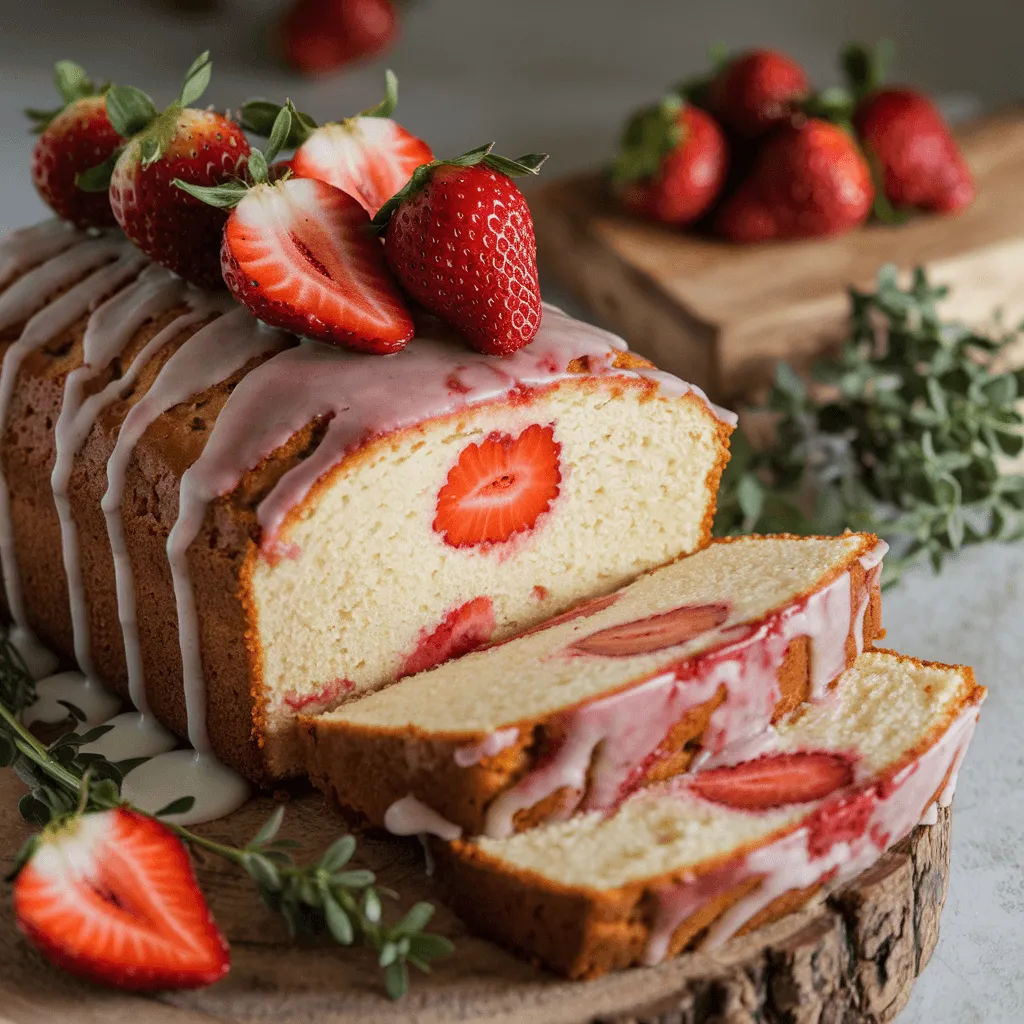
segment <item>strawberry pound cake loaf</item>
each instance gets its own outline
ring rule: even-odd
[[[501,839],[481,838],[433,843],[439,873],[455,910],[483,933],[572,978],[593,977],[635,964],[653,965],[699,943],[707,949],[791,912],[819,893],[854,879],[918,824],[934,822],[936,806],[947,806],[985,694],[969,669],[920,662],[888,651],[865,652],[821,702],[804,704],[774,729],[725,750],[701,769],[632,795],[611,813],[594,811]]]
[[[805,700],[823,699],[831,683],[880,633],[879,579],[885,544],[869,533],[836,537],[749,537],[723,541],[648,574],[621,590],[582,604],[521,636],[410,678],[323,715],[303,717],[307,772],[334,802],[395,833],[482,834],[498,839],[545,820],[562,819],[577,811],[609,809],[636,787],[665,778],[719,755],[728,745],[762,732]]]
[[[313,713],[534,625],[587,597],[610,592],[643,571],[707,544],[733,417],[711,405],[701,393],[628,352],[620,340],[545,305],[534,342],[505,359],[474,351],[436,320],[419,313],[415,341],[391,356],[369,356],[268,328],[226,295],[204,292],[148,260],[122,236],[50,223],[10,234],[0,245],[1,424],[0,537],[6,605],[21,649],[31,654],[33,637],[179,736],[258,781],[290,776],[300,768],[296,715]]]

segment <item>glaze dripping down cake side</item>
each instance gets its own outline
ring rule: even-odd
[[[2,536],[7,605],[16,625],[151,711],[173,731],[256,779],[284,777],[298,770],[295,715],[317,711],[531,626],[583,599],[608,593],[640,572],[707,543],[732,420],[694,390],[627,352],[619,340],[546,306],[536,341],[506,360],[475,353],[428,319],[405,352],[368,358],[265,328],[225,297],[211,297],[141,259],[122,239],[86,236],[48,225],[11,235],[0,250],[0,335],[4,352],[2,466],[11,516]]]

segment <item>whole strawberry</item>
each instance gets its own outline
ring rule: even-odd
[[[540,328],[541,306],[533,222],[527,203],[509,175],[536,173],[547,156],[530,154],[515,161],[493,155],[490,144],[450,161],[435,161],[417,169],[407,186],[380,209],[373,223],[385,233],[384,251],[387,263],[408,294],[464,336],[480,352],[507,356],[531,342]]]
[[[397,37],[397,17],[392,0],[295,0],[281,21],[279,29],[280,47],[287,62],[298,71],[311,75],[328,74],[354,61],[372,56],[386,49]]]
[[[58,61],[54,70],[55,81],[64,105],[53,111],[27,110],[26,114],[36,123],[35,129],[40,135],[32,155],[32,176],[34,185],[44,201],[57,215],[81,228],[113,226],[115,222],[107,194],[85,192],[76,185],[77,175],[107,160],[124,143],[108,120],[103,89],[97,89],[80,66],[70,61]]]
[[[220,210],[230,210],[219,251],[224,282],[237,300],[270,325],[357,351],[384,354],[400,351],[413,336],[414,324],[396,283],[386,269],[381,244],[371,231],[370,217],[354,197],[324,181],[295,177],[268,164],[288,140],[292,118],[290,105],[278,111],[266,153],[253,149],[247,163],[247,179],[206,188],[179,179],[173,183],[183,192]]]
[[[192,108],[209,83],[212,66],[205,52],[190,67],[178,99],[162,112],[158,112],[149,96],[131,87],[114,87],[107,93],[107,112],[115,129],[130,140],[109,170],[109,196],[114,216],[126,235],[147,255],[189,281],[202,287],[218,287],[222,285],[220,269],[220,243],[227,212],[206,204],[174,186],[175,178],[201,186],[212,186],[241,177],[251,148],[240,127],[222,114]],[[88,187],[101,188],[106,184],[105,168],[97,168],[79,180]]]
[[[810,86],[806,74],[800,65],[786,55],[772,49],[755,49],[726,62],[707,84],[703,103],[731,133],[741,139],[750,140],[762,137],[773,128],[786,120],[802,99],[808,95]]]
[[[869,168],[850,133],[834,123],[810,117],[798,123],[782,127],[764,143],[751,172],[717,213],[714,223],[716,233],[735,242],[756,242],[837,235],[862,224],[870,213],[874,192]]]
[[[619,153],[611,169],[612,186],[624,207],[631,213],[678,226],[689,224],[704,214],[720,193],[725,181],[728,163],[728,147],[722,131],[710,115],[673,94],[663,99],[661,103],[634,116],[627,126]]]
[[[884,61],[882,55],[860,46],[850,46],[844,53],[843,62],[857,101],[853,119],[854,126],[870,159],[876,161],[877,184],[890,204],[899,211],[914,209],[940,213],[955,213],[970,205],[975,196],[975,185],[972,174],[938,109],[931,100],[917,91],[907,88],[880,88]]]
[[[397,79],[391,71],[386,71],[386,97],[377,105],[342,121],[318,126],[309,116],[291,108],[292,120],[287,146],[298,149],[289,164],[297,177],[315,178],[329,183],[354,196],[371,217],[406,184],[417,167],[434,159],[430,147],[391,118],[397,104]],[[280,105],[258,100],[242,106],[242,126],[257,135],[268,136],[281,109]]]

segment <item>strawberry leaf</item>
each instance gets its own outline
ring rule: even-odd
[[[386,89],[384,99],[374,106],[361,112],[358,116],[367,117],[390,118],[397,106],[398,100],[398,82],[397,77],[389,68],[385,73]]]
[[[680,113],[683,108],[683,101],[678,94],[670,93],[664,97],[658,105],[643,110],[634,115],[627,124],[620,145],[619,152],[610,169],[610,177],[613,185],[622,185],[634,180],[652,178],[657,174],[662,159],[684,141],[684,130],[678,122]]]
[[[95,95],[95,89],[92,81],[81,66],[74,62],[66,60],[57,61],[54,67],[54,78],[56,86],[66,105],[70,104],[80,99]]]
[[[258,149],[252,149],[247,162],[247,168],[250,179],[255,184],[265,184],[268,179],[268,167],[267,160],[263,153]]]
[[[162,817],[186,813],[192,809],[195,803],[195,798],[191,796],[185,796],[172,801],[156,812],[156,817]]]
[[[292,118],[289,134],[282,148],[293,149],[303,144],[318,127],[317,122],[309,115],[297,110],[289,99],[284,106],[265,100],[251,100],[242,105],[240,113],[240,122],[243,129],[261,137],[268,138],[272,133],[274,124],[282,109],[287,108],[291,114]]]
[[[881,39],[874,48],[858,43],[848,44],[843,50],[841,56],[841,64],[851,90],[858,102],[865,96],[878,88],[884,83],[894,52],[892,41],[888,39]]]
[[[199,100],[209,86],[212,72],[212,63],[209,56],[209,51],[204,51],[192,63],[186,73],[178,101],[181,107],[189,107]]]
[[[64,111],[65,107],[60,107],[49,110],[44,110],[37,108],[25,108],[23,112],[28,119],[33,122],[31,131],[35,134],[41,134],[51,121]]]
[[[249,186],[242,182],[228,182],[215,186],[199,186],[181,179],[174,179],[173,184],[195,198],[209,205],[224,209],[230,209],[236,206],[249,190]]]
[[[511,177],[527,174],[536,174],[547,159],[547,154],[527,154],[514,160],[491,153],[495,143],[490,142],[456,157],[443,160],[435,160],[416,168],[406,185],[380,208],[371,221],[371,230],[376,234],[383,233],[394,214],[403,202],[415,195],[426,185],[435,170],[442,167],[468,167],[483,164],[492,169]]]
[[[115,131],[124,138],[131,138],[149,126],[157,116],[158,112],[151,98],[140,90],[130,86],[112,86],[106,96],[106,106],[108,118]]]
[[[293,119],[292,108],[289,104],[280,109],[274,120],[264,155],[267,163],[272,162],[286,145],[291,134]]]

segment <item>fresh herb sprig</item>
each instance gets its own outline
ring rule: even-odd
[[[1019,455],[1024,445],[1024,419],[1016,405],[1024,387],[1024,370],[999,372],[999,357],[1021,332],[997,330],[992,337],[941,317],[937,306],[949,290],[931,284],[922,268],[916,270],[908,287],[901,287],[895,267],[881,268],[875,292],[850,291],[849,334],[837,358],[818,360],[811,376],[827,388],[828,398],[819,398],[789,366],[781,364],[765,408],[775,414],[772,442],[758,451],[739,430],[734,435],[732,459],[723,479],[715,531],[721,535],[756,532],[835,533],[847,527],[876,532],[894,544],[882,581],[893,584],[907,568],[926,560],[938,573],[948,555],[967,545],[1024,537],[1024,475],[1004,471],[1005,461]]]
[[[416,903],[397,923],[385,924],[382,897],[396,898],[395,893],[377,886],[373,871],[349,867],[358,843],[352,835],[341,836],[313,863],[297,865],[292,852],[298,843],[277,837],[285,814],[280,805],[249,843],[241,848],[219,843],[160,816],[190,810],[194,798],[185,796],[152,815],[134,806],[135,812],[158,818],[188,846],[215,855],[245,871],[253,879],[263,904],[283,917],[293,938],[300,934],[325,935],[340,945],[366,947],[376,954],[389,998],[400,999],[408,989],[410,966],[429,973],[432,961],[450,955],[453,948],[448,938],[424,931],[435,910],[429,902]],[[20,802],[21,815],[38,826],[79,813],[107,810],[126,805],[119,794],[123,776],[136,762],[111,763],[98,754],[82,752],[81,747],[98,739],[111,727],[103,725],[84,734],[69,731],[50,744],[43,744],[20,720],[21,712],[34,701],[34,684],[17,650],[0,636],[0,766],[12,767],[30,789]],[[18,853],[12,878],[31,856],[39,837],[33,835]],[[67,704],[71,726],[82,720],[81,712]]]

